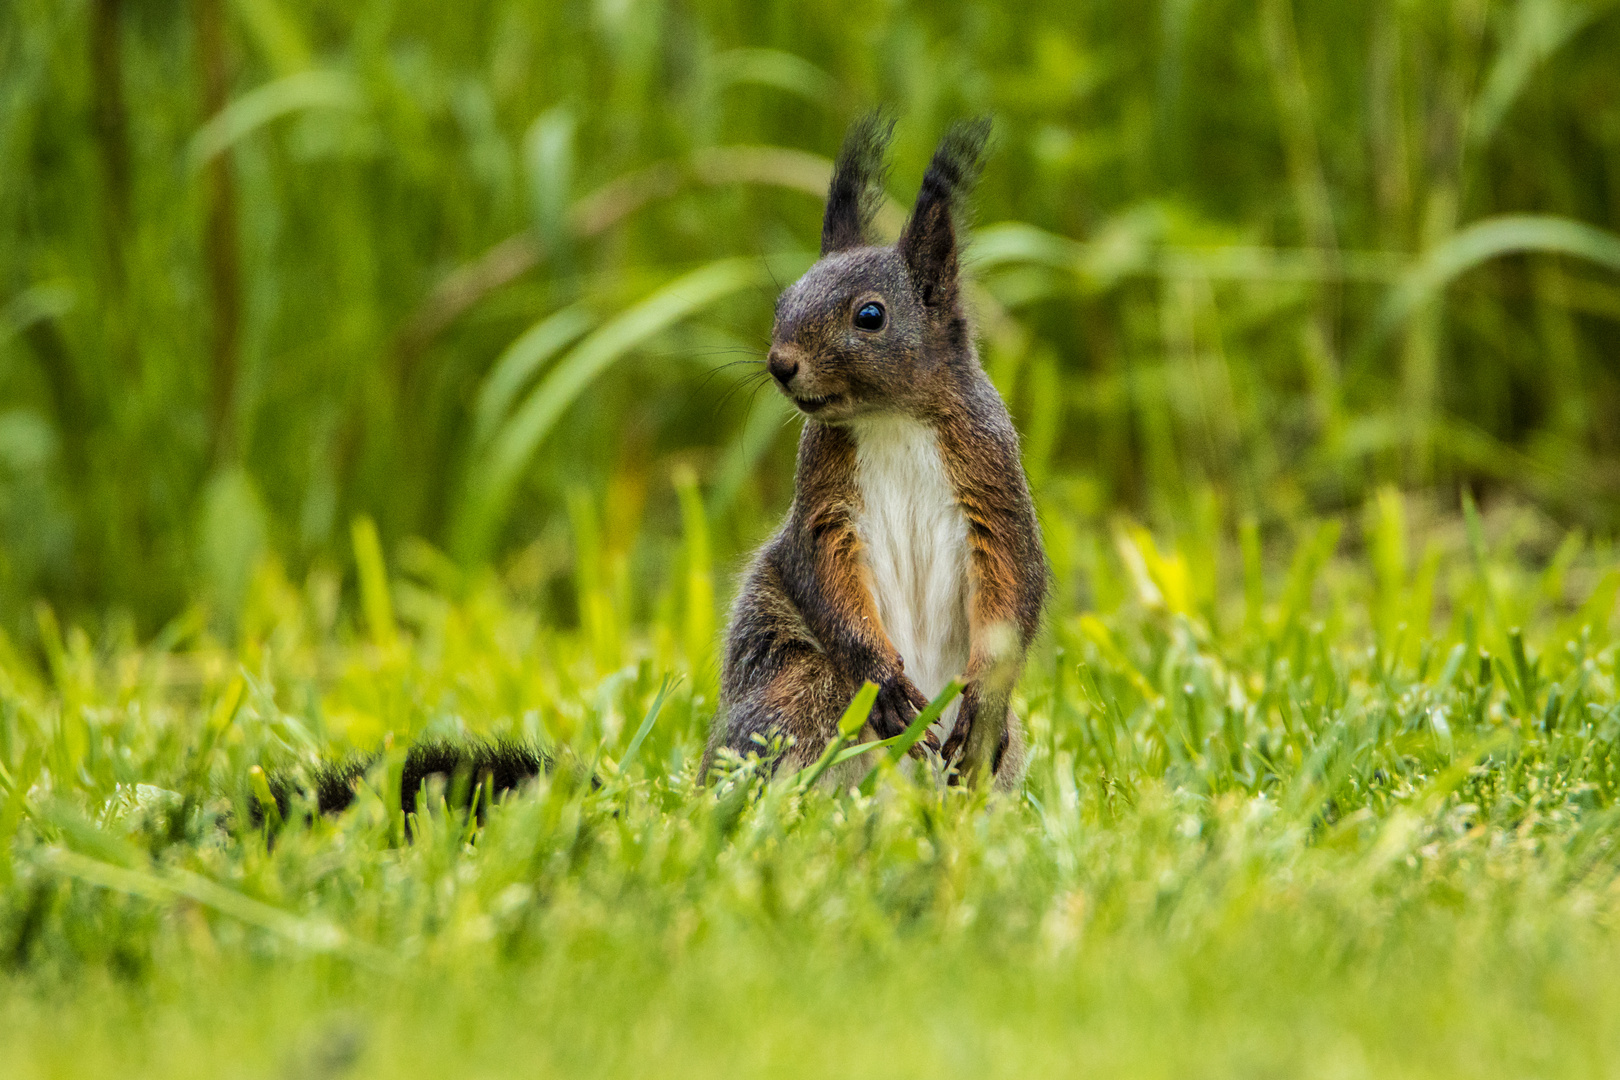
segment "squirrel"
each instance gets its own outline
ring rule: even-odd
[[[977,177],[991,126],[987,120],[960,122],[949,130],[931,159],[912,213],[894,246],[874,245],[870,228],[883,196],[886,149],[895,125],[873,114],[851,127],[836,162],[826,203],[818,261],[778,298],[766,366],[777,387],[803,416],[793,500],[783,525],[754,556],[729,618],[718,711],[699,772],[705,776],[720,747],[743,753],[791,737],[777,767],[799,768],[815,760],[834,736],[842,711],[865,680],[880,687],[861,740],[900,735],[923,706],[956,677],[965,690],[911,753],[941,758],[957,779],[976,782],[987,773],[997,791],[1016,790],[1027,764],[1024,733],[1010,709],[1010,696],[1039,623],[1049,578],[1040,533],[1010,414],[979,362],[960,275],[959,204]]]

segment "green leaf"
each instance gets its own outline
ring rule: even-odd
[[[838,81],[816,65],[791,53],[769,48],[737,48],[716,55],[713,60],[716,82],[720,87],[748,84],[767,86],[793,94],[813,104],[829,107],[836,105],[840,90]]]
[[[1595,7],[1561,0],[1519,0],[1514,11],[1511,30],[1505,35],[1477,100],[1468,114],[1468,143],[1476,149],[1486,145],[1537,69],[1599,13]]]
[[[875,749],[879,746],[887,747],[886,764],[892,766],[899,763],[952,702],[960,695],[965,687],[959,680],[951,680],[940,692],[913,720],[903,733],[878,743],[864,744],[855,750]],[[871,770],[859,785],[862,794],[869,794],[874,790],[882,766]]]
[[[1377,348],[1418,311],[1437,298],[1452,281],[1485,262],[1503,255],[1527,252],[1563,255],[1582,259],[1620,274],[1620,236],[1580,221],[1551,215],[1506,215],[1489,218],[1466,227],[1426,253],[1388,292],[1372,331],[1360,351],[1363,356]]]
[[[229,103],[196,132],[187,147],[187,165],[192,172],[198,171],[217,155],[227,150],[252,132],[282,117],[301,111],[318,108],[357,111],[363,107],[364,98],[353,78],[344,72],[329,70],[310,70],[291,74],[255,88]]]
[[[524,155],[528,173],[534,227],[545,249],[555,256],[562,253],[568,241],[567,217],[575,169],[575,135],[578,119],[570,106],[559,105],[541,114],[530,127],[524,139]]]
[[[626,772],[636,759],[642,745],[652,729],[670,692],[679,683],[679,678],[666,675],[654,700],[619,763],[621,773]]]
[[[265,773],[260,766],[254,765],[248,769],[249,782],[252,793],[262,812],[271,834],[279,830],[282,823],[279,808]]]
[[[904,758],[914,744],[921,739],[929,727],[942,715],[944,710],[962,693],[964,686],[959,680],[951,680],[940,692],[913,720],[904,733],[894,739],[888,756],[890,763],[897,763]]]
[[[375,524],[368,516],[362,515],[352,521],[351,529],[353,548],[360,585],[362,605],[373,641],[378,646],[386,647],[394,644],[396,632],[385,565]]]
[[[800,770],[794,778],[792,787],[800,792],[809,790],[835,762],[845,745],[858,734],[868,719],[878,692],[878,685],[868,680],[856,693],[838,722],[838,732],[815,763]]]
[[[63,875],[97,886],[162,904],[185,898],[244,924],[269,932],[295,945],[314,952],[334,952],[377,969],[394,970],[398,963],[392,955],[351,938],[333,923],[304,918],[252,898],[200,875],[177,868],[152,872],[113,864],[59,847],[44,848],[39,857],[40,864]]]
[[[855,738],[865,724],[874,705],[878,689],[876,684],[869,681],[864,683],[842,715],[838,723],[838,729],[840,736],[847,740]]]
[[[38,322],[60,318],[73,309],[76,299],[74,290],[64,283],[47,283],[25,289],[0,309],[0,346],[4,346],[11,338],[22,333]]]
[[[501,421],[509,412],[512,402],[530,380],[551,357],[574,341],[592,325],[593,318],[587,305],[582,303],[562,309],[536,322],[503,351],[481,386],[473,409],[473,444],[479,448],[487,445]]]

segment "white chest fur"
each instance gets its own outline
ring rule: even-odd
[[[850,425],[856,440],[856,479],[863,505],[857,524],[879,614],[887,634],[904,659],[906,675],[930,698],[966,669],[969,648],[967,524],[945,470],[934,431],[918,421],[898,416],[865,417]],[[945,715],[947,729],[955,715],[954,703]]]

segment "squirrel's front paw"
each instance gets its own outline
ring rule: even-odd
[[[869,720],[879,739],[886,739],[904,733],[916,714],[929,703],[919,689],[903,674],[897,674],[882,682]]]

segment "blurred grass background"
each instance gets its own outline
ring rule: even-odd
[[[1620,22],[1614,2],[1167,0],[1154,4],[557,3],[274,0],[11,0],[0,13],[0,626],[41,648],[34,597],[110,640],[144,639],[189,617],[230,638],[261,568],[338,588],[358,604],[349,521],[368,515],[387,557],[467,570],[491,565],[554,625],[584,625],[604,648],[672,603],[692,565],[730,566],[786,505],[795,432],[775,398],[743,381],[768,334],[772,294],[811,260],[828,160],[850,118],[876,103],[898,114],[892,231],[938,134],[953,117],[992,112],[998,139],[977,203],[976,292],[986,363],[1020,421],[1063,596],[1087,604],[1099,525],[1121,510],[1175,538],[1194,520],[1257,521],[1265,544],[1311,516],[1356,508],[1386,482],[1454,515],[1458,485],[1606,536],[1620,520]],[[700,523],[705,558],[684,557]]]

